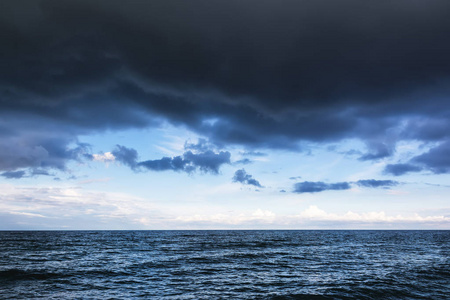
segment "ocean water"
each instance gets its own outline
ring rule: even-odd
[[[126,299],[140,298],[149,299],[421,299],[450,299],[450,231],[312,231],[84,231],[0,232],[0,299]]]

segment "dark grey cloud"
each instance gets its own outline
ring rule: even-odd
[[[31,176],[53,176],[55,175],[50,173],[46,170],[40,169],[35,169],[31,170]]]
[[[26,174],[25,171],[7,171],[9,172],[4,172],[0,174],[0,176],[4,177],[8,179],[19,179],[23,177],[25,177]]]
[[[355,184],[362,187],[375,188],[388,188],[400,184],[396,181],[390,180],[384,180],[369,179],[365,180],[359,180],[355,182],[340,182],[336,183],[314,182],[307,181],[301,182],[294,184],[293,193],[314,193],[321,192],[329,190],[347,190],[351,188],[351,184]]]
[[[199,168],[201,171],[214,173],[217,174],[221,165],[230,163],[230,159],[231,155],[229,151],[221,151],[218,153],[209,150],[201,153],[195,153],[188,151],[183,154],[184,159],[194,168]]]
[[[202,152],[198,152],[186,151],[182,156],[168,157],[162,157],[164,158],[154,160],[138,161],[138,154],[135,149],[124,147],[126,146],[117,145],[115,150],[111,152],[115,157],[117,161],[122,163],[128,166],[132,169],[136,171],[144,169],[154,171],[165,171],[169,170],[174,171],[180,171],[190,173],[196,170],[207,173],[218,174],[220,167],[224,164],[230,164],[231,154],[227,151],[216,152],[209,150]]]
[[[427,152],[421,155],[414,157],[411,161],[420,165],[436,174],[446,173],[450,173],[450,141],[446,141],[438,146],[431,149]]]
[[[253,163],[253,161],[247,158],[245,158],[234,162],[234,164],[238,164],[247,165]]]
[[[445,141],[437,146],[432,148],[427,152],[420,155],[414,157],[407,162],[409,163],[390,164],[386,166],[384,172],[391,175],[399,176],[411,172],[418,172],[424,170],[430,171],[436,174],[450,173],[450,141]]]
[[[329,190],[345,190],[350,189],[350,184],[347,182],[330,183],[318,182],[313,182],[305,181],[303,182],[295,183],[293,192],[296,193],[312,193],[321,192]]]
[[[184,149],[187,150],[191,150],[196,151],[205,152],[209,150],[213,150],[217,148],[216,145],[215,145],[211,143],[206,139],[202,138],[199,138],[196,144],[188,141],[185,142]]]
[[[160,159],[154,160],[149,160],[138,163],[138,166],[143,167],[149,170],[156,171],[164,171],[168,170],[177,171],[182,171],[191,172],[195,169],[191,167],[193,166],[188,166],[190,161],[184,160],[180,155],[175,157],[164,157]]]
[[[369,142],[368,145],[369,152],[361,156],[361,157],[358,159],[363,161],[370,160],[375,160],[391,156],[393,154],[394,150],[394,145],[389,145],[385,143],[381,142]]]
[[[450,2],[445,0],[418,1],[410,0],[363,2],[356,0],[281,1],[215,1],[197,0],[185,2],[167,0],[122,2],[114,0],[53,0],[29,1],[3,0],[0,11],[0,35],[3,42],[0,52],[0,118],[29,121],[0,124],[0,152],[9,155],[0,157],[0,169],[5,171],[41,167],[64,169],[68,161],[75,159],[68,151],[79,135],[105,131],[158,125],[165,121],[188,128],[207,138],[208,142],[221,147],[231,144],[239,144],[256,153],[260,149],[279,149],[302,150],[301,142],[331,142],[349,138],[362,139],[369,148],[359,159],[372,160],[387,157],[394,153],[397,140],[406,139],[441,142],[449,138],[450,126],[450,109],[447,97],[450,91],[450,20],[446,13],[450,8]],[[416,162],[437,173],[448,172],[426,157]],[[46,139],[35,132],[46,133],[56,131],[62,133],[53,145],[45,145]],[[27,142],[22,150],[14,144],[17,136],[23,137]],[[393,140],[386,141],[385,137],[395,131]]]
[[[385,167],[384,172],[384,173],[389,174],[393,174],[391,175],[398,176],[403,175],[410,172],[418,172],[422,170],[422,167],[410,164],[400,163],[398,164],[389,164]]]
[[[125,147],[125,146],[120,145],[116,145],[116,148],[111,152],[114,156],[116,160],[128,166],[132,169],[135,169],[137,165],[138,155],[137,151],[134,149]]]
[[[37,169],[43,170],[54,169],[66,171],[68,161],[76,161],[80,162],[84,160],[84,155],[90,151],[90,145],[79,143],[76,136],[69,131],[64,131],[64,128],[49,128],[36,123],[32,120],[23,119],[25,121],[12,120],[10,124],[13,128],[13,132],[5,134],[0,133],[0,171],[15,171],[29,168],[31,173],[38,175],[44,175],[36,173]],[[32,128],[21,128],[21,123],[31,124]],[[0,121],[0,123],[9,121],[10,117]]]
[[[259,182],[258,180],[254,179],[252,175],[248,174],[245,170],[246,169],[238,169],[234,174],[233,178],[233,182],[239,182],[243,184],[251,185],[262,188],[262,186]]]
[[[381,180],[370,179],[366,180],[360,180],[355,183],[359,186],[374,188],[378,188],[382,187],[383,188],[387,188],[398,185],[399,184],[397,181],[389,180]]]
[[[448,117],[448,112],[445,106],[442,114],[438,114],[432,119],[419,116],[417,117],[413,117],[406,121],[405,128],[406,128],[402,133],[404,138],[421,140],[426,141],[439,141],[443,140],[448,137],[448,130],[450,127],[450,120]]]
[[[244,151],[246,152],[242,152],[242,155],[246,156],[250,156],[261,157],[267,156],[267,154],[263,152],[257,151]]]

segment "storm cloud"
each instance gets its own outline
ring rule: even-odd
[[[72,161],[82,161],[90,150],[90,145],[83,143],[79,143],[77,137],[70,132],[66,132],[60,128],[56,128],[50,131],[37,124],[34,128],[14,128],[13,133],[0,134],[0,171],[14,171],[26,169],[34,170],[40,168],[41,170],[48,169],[56,169],[62,171],[67,170],[67,162]],[[31,120],[23,123],[30,123],[34,125]],[[14,121],[10,125],[17,125]]]
[[[359,157],[363,162],[391,157],[399,140],[417,140],[442,143],[450,138],[450,108],[447,96],[450,92],[450,35],[449,0],[420,1],[410,0],[364,2],[356,0],[330,1],[205,1],[135,1],[125,4],[121,1],[68,0],[17,1],[6,0],[0,3],[0,35],[4,42],[0,50],[0,118],[4,120],[27,120],[27,122],[0,121],[0,171],[14,171],[30,168],[66,169],[67,162],[79,160],[87,149],[76,145],[78,136],[110,130],[158,126],[164,122],[188,128],[219,146],[240,145],[255,153],[260,149],[283,149],[301,151],[304,143],[326,143],[352,138],[363,140],[368,150]],[[201,150],[201,154],[185,152],[183,156],[138,162],[130,153],[117,152],[120,161],[132,168],[188,171],[192,167],[217,174],[220,165],[227,162],[227,154]],[[426,168],[437,174],[449,172],[450,166],[442,154],[448,151],[445,145],[409,163],[416,168]],[[37,132],[60,132],[53,138],[41,137]],[[401,166],[391,174],[400,175]]]

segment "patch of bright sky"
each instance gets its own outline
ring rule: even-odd
[[[69,168],[73,174],[68,175],[56,171],[61,180],[56,182],[52,176],[42,176],[21,180],[20,185],[41,188],[51,187],[71,191],[90,200],[74,200],[73,195],[70,201],[82,201],[74,207],[86,206],[86,213],[80,212],[64,225],[60,219],[52,219],[47,225],[76,227],[79,220],[87,228],[122,229],[217,228],[231,228],[235,226],[247,228],[308,228],[308,223],[283,224],[283,216],[289,216],[310,210],[318,211],[326,217],[337,218],[329,214],[344,215],[350,211],[356,213],[383,212],[389,215],[413,216],[416,212],[426,216],[448,211],[449,205],[445,196],[450,188],[443,183],[449,181],[449,175],[439,175],[415,173],[399,177],[387,176],[381,173],[386,164],[408,159],[420,151],[425,152],[429,147],[420,148],[418,143],[400,143],[394,156],[377,162],[359,161],[358,157],[365,151],[365,144],[355,140],[347,140],[335,145],[331,151],[329,146],[311,145],[302,152],[261,149],[257,150],[268,155],[259,157],[248,156],[254,163],[244,165],[236,163],[247,149],[236,146],[227,148],[231,153],[232,164],[222,166],[219,175],[167,171],[159,172],[134,172],[129,168],[116,162],[98,162],[72,163]],[[121,131],[79,137],[80,142],[92,144],[92,153],[100,154],[112,151],[117,144],[136,149],[140,156],[140,160],[159,159],[165,156],[182,155],[186,141],[196,143],[199,136],[183,128],[165,125],[160,128]],[[389,189],[362,188],[352,184],[351,190],[296,194],[292,192],[294,183],[303,181],[344,182],[354,182],[362,179],[397,180],[402,183]],[[26,209],[21,203],[7,209],[14,211],[14,218],[31,218],[35,214],[35,219],[46,221],[38,214],[44,214],[42,208]],[[232,182],[234,172],[242,168],[260,182],[263,188]],[[332,222],[322,226],[330,228]],[[410,225],[418,229],[422,225]],[[72,180],[65,179],[73,175]],[[235,220],[231,224],[226,220]],[[277,218],[277,223],[270,223]],[[108,197],[112,199],[109,204]]]
[[[410,188],[407,184],[388,190],[382,189],[354,188],[350,191],[330,191],[314,194],[292,194],[293,183],[300,181],[318,181],[331,182],[354,181],[362,179],[388,179],[420,182],[424,178],[419,174],[412,174],[398,178],[383,175],[382,171],[387,163],[391,163],[400,157],[411,155],[420,146],[411,142],[400,144],[394,158],[374,162],[357,160],[359,154],[342,154],[352,150],[363,152],[365,148],[364,144],[355,140],[348,140],[339,144],[335,151],[329,151],[328,147],[311,146],[311,150],[300,153],[280,150],[260,150],[268,155],[261,157],[249,157],[255,162],[247,165],[224,165],[219,175],[197,173],[189,174],[169,171],[159,172],[141,172],[135,173],[126,167],[113,162],[110,166],[92,161],[89,177],[112,178],[108,187],[115,191],[130,191],[140,197],[152,196],[171,203],[205,203],[212,206],[226,204],[227,207],[235,205],[240,208],[245,209],[263,205],[281,212],[293,209],[286,206],[273,204],[274,198],[279,200],[284,198],[291,202],[307,202],[320,201],[328,207],[346,209],[350,206],[364,209],[381,207],[385,209],[392,205],[392,198],[404,198]],[[141,160],[158,159],[164,156],[174,156],[183,154],[185,141],[195,143],[199,136],[185,129],[167,125],[159,129],[131,130],[79,139],[94,145],[93,151],[106,152],[112,150],[117,143],[137,150]],[[263,189],[231,182],[234,172],[242,167],[265,187]],[[234,162],[242,158],[241,153],[246,150],[238,147],[229,147]],[[361,204],[361,197],[374,198],[379,200]],[[302,177],[296,180],[288,179],[297,176]],[[279,193],[285,189],[288,193]],[[406,197],[411,201],[411,195]],[[399,189],[398,193],[391,192]],[[421,188],[427,190],[426,185]]]

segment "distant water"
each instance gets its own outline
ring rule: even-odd
[[[46,232],[0,232],[0,299],[36,298],[53,299],[121,299],[125,298],[170,299],[387,299],[450,299],[450,231],[78,231],[50,231]]]

